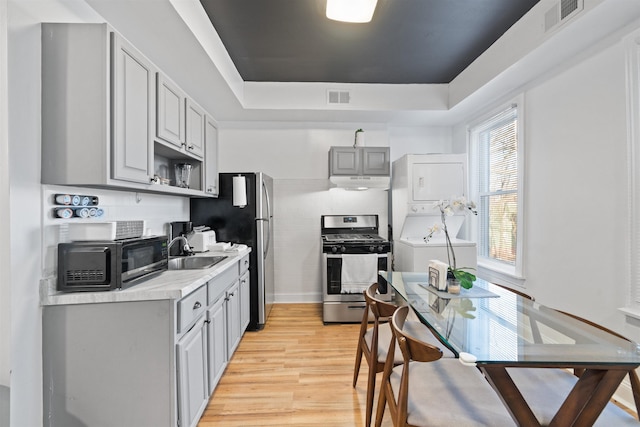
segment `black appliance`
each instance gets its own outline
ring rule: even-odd
[[[100,291],[129,288],[141,279],[153,273],[158,273],[168,269],[167,236],[154,236],[108,241],[80,241],[68,243],[59,243],[58,248],[58,266],[57,289],[61,291]]]
[[[323,323],[341,323],[360,322],[366,305],[362,291],[372,283],[364,283],[359,286],[345,286],[343,280],[346,268],[354,268],[353,261],[345,262],[346,257],[353,255],[371,258],[373,266],[370,272],[372,279],[377,281],[377,271],[389,269],[389,255],[391,251],[391,243],[378,234],[379,225],[377,215],[322,215],[321,220],[321,231],[323,268],[322,272],[323,288]],[[387,284],[378,282],[378,291],[382,300],[391,301],[393,296],[387,288]]]
[[[216,232],[216,241],[245,244],[253,249],[250,254],[250,321],[248,329],[257,330],[263,329],[274,301],[273,226],[273,179],[261,172],[254,173],[219,173],[219,198],[192,198],[190,202],[190,219],[194,226],[207,226]],[[246,184],[246,206],[242,207],[233,205],[234,177],[244,176]]]

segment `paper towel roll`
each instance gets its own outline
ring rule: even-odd
[[[232,181],[233,187],[233,205],[239,207],[244,208],[247,204],[246,179],[244,176],[234,176]]]

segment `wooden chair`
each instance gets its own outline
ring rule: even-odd
[[[577,382],[577,377],[581,376],[584,370],[576,369],[573,374],[566,370],[559,369],[513,368],[508,368],[507,371],[538,419],[544,425],[549,423],[564,399]],[[628,373],[636,411],[636,418],[611,402],[607,404],[594,426],[624,426],[631,425],[638,426],[640,423],[637,419],[640,409],[640,381],[635,369],[631,369]],[[625,340],[630,341],[629,339],[603,326],[567,312],[557,310],[577,320],[588,324]],[[541,389],[540,384],[545,384],[545,388]]]
[[[368,365],[366,401],[366,427],[371,425],[375,387],[376,374],[383,371],[392,335],[388,320],[398,307],[394,304],[383,301],[375,296],[379,285],[375,283],[363,292],[365,299],[366,305],[361,324],[356,354],[353,382],[353,387],[356,387],[363,355]],[[407,322],[406,328],[427,342],[439,343],[436,337],[420,322]],[[403,363],[399,349],[392,363],[397,364]],[[447,357],[454,357],[453,353],[445,348],[443,354]],[[373,320],[373,326],[369,328],[370,314]]]
[[[375,423],[376,427],[381,425],[386,405],[388,407],[395,426],[454,426],[458,425],[471,426],[515,426],[514,422],[498,396],[477,368],[462,365],[456,358],[443,358],[439,348],[431,344],[420,341],[406,332],[405,321],[410,307],[402,306],[396,311],[392,318],[392,328],[393,336],[384,370]],[[402,364],[394,367],[393,361],[396,344],[395,340],[399,345],[403,360]]]

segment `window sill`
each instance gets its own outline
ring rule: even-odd
[[[525,288],[525,278],[503,269],[496,268],[496,266],[490,263],[483,263],[479,262],[478,265],[477,276],[489,282],[514,286]]]
[[[622,307],[617,309],[626,315],[625,316],[635,319],[640,320],[640,308],[628,307]]]

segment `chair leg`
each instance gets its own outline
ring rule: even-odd
[[[383,380],[379,393],[379,398],[377,407],[375,423],[375,427],[381,427],[382,422],[384,414],[386,403],[386,388]]]
[[[354,370],[353,385],[354,389],[356,387],[357,381],[359,375],[359,371],[361,366],[361,362],[363,354],[362,346],[360,340],[358,343],[355,362]]]
[[[369,363],[368,370],[368,376],[366,402],[366,420],[365,427],[370,427],[371,423],[373,407],[373,402],[375,386],[376,378],[376,369],[377,361],[373,360]]]

